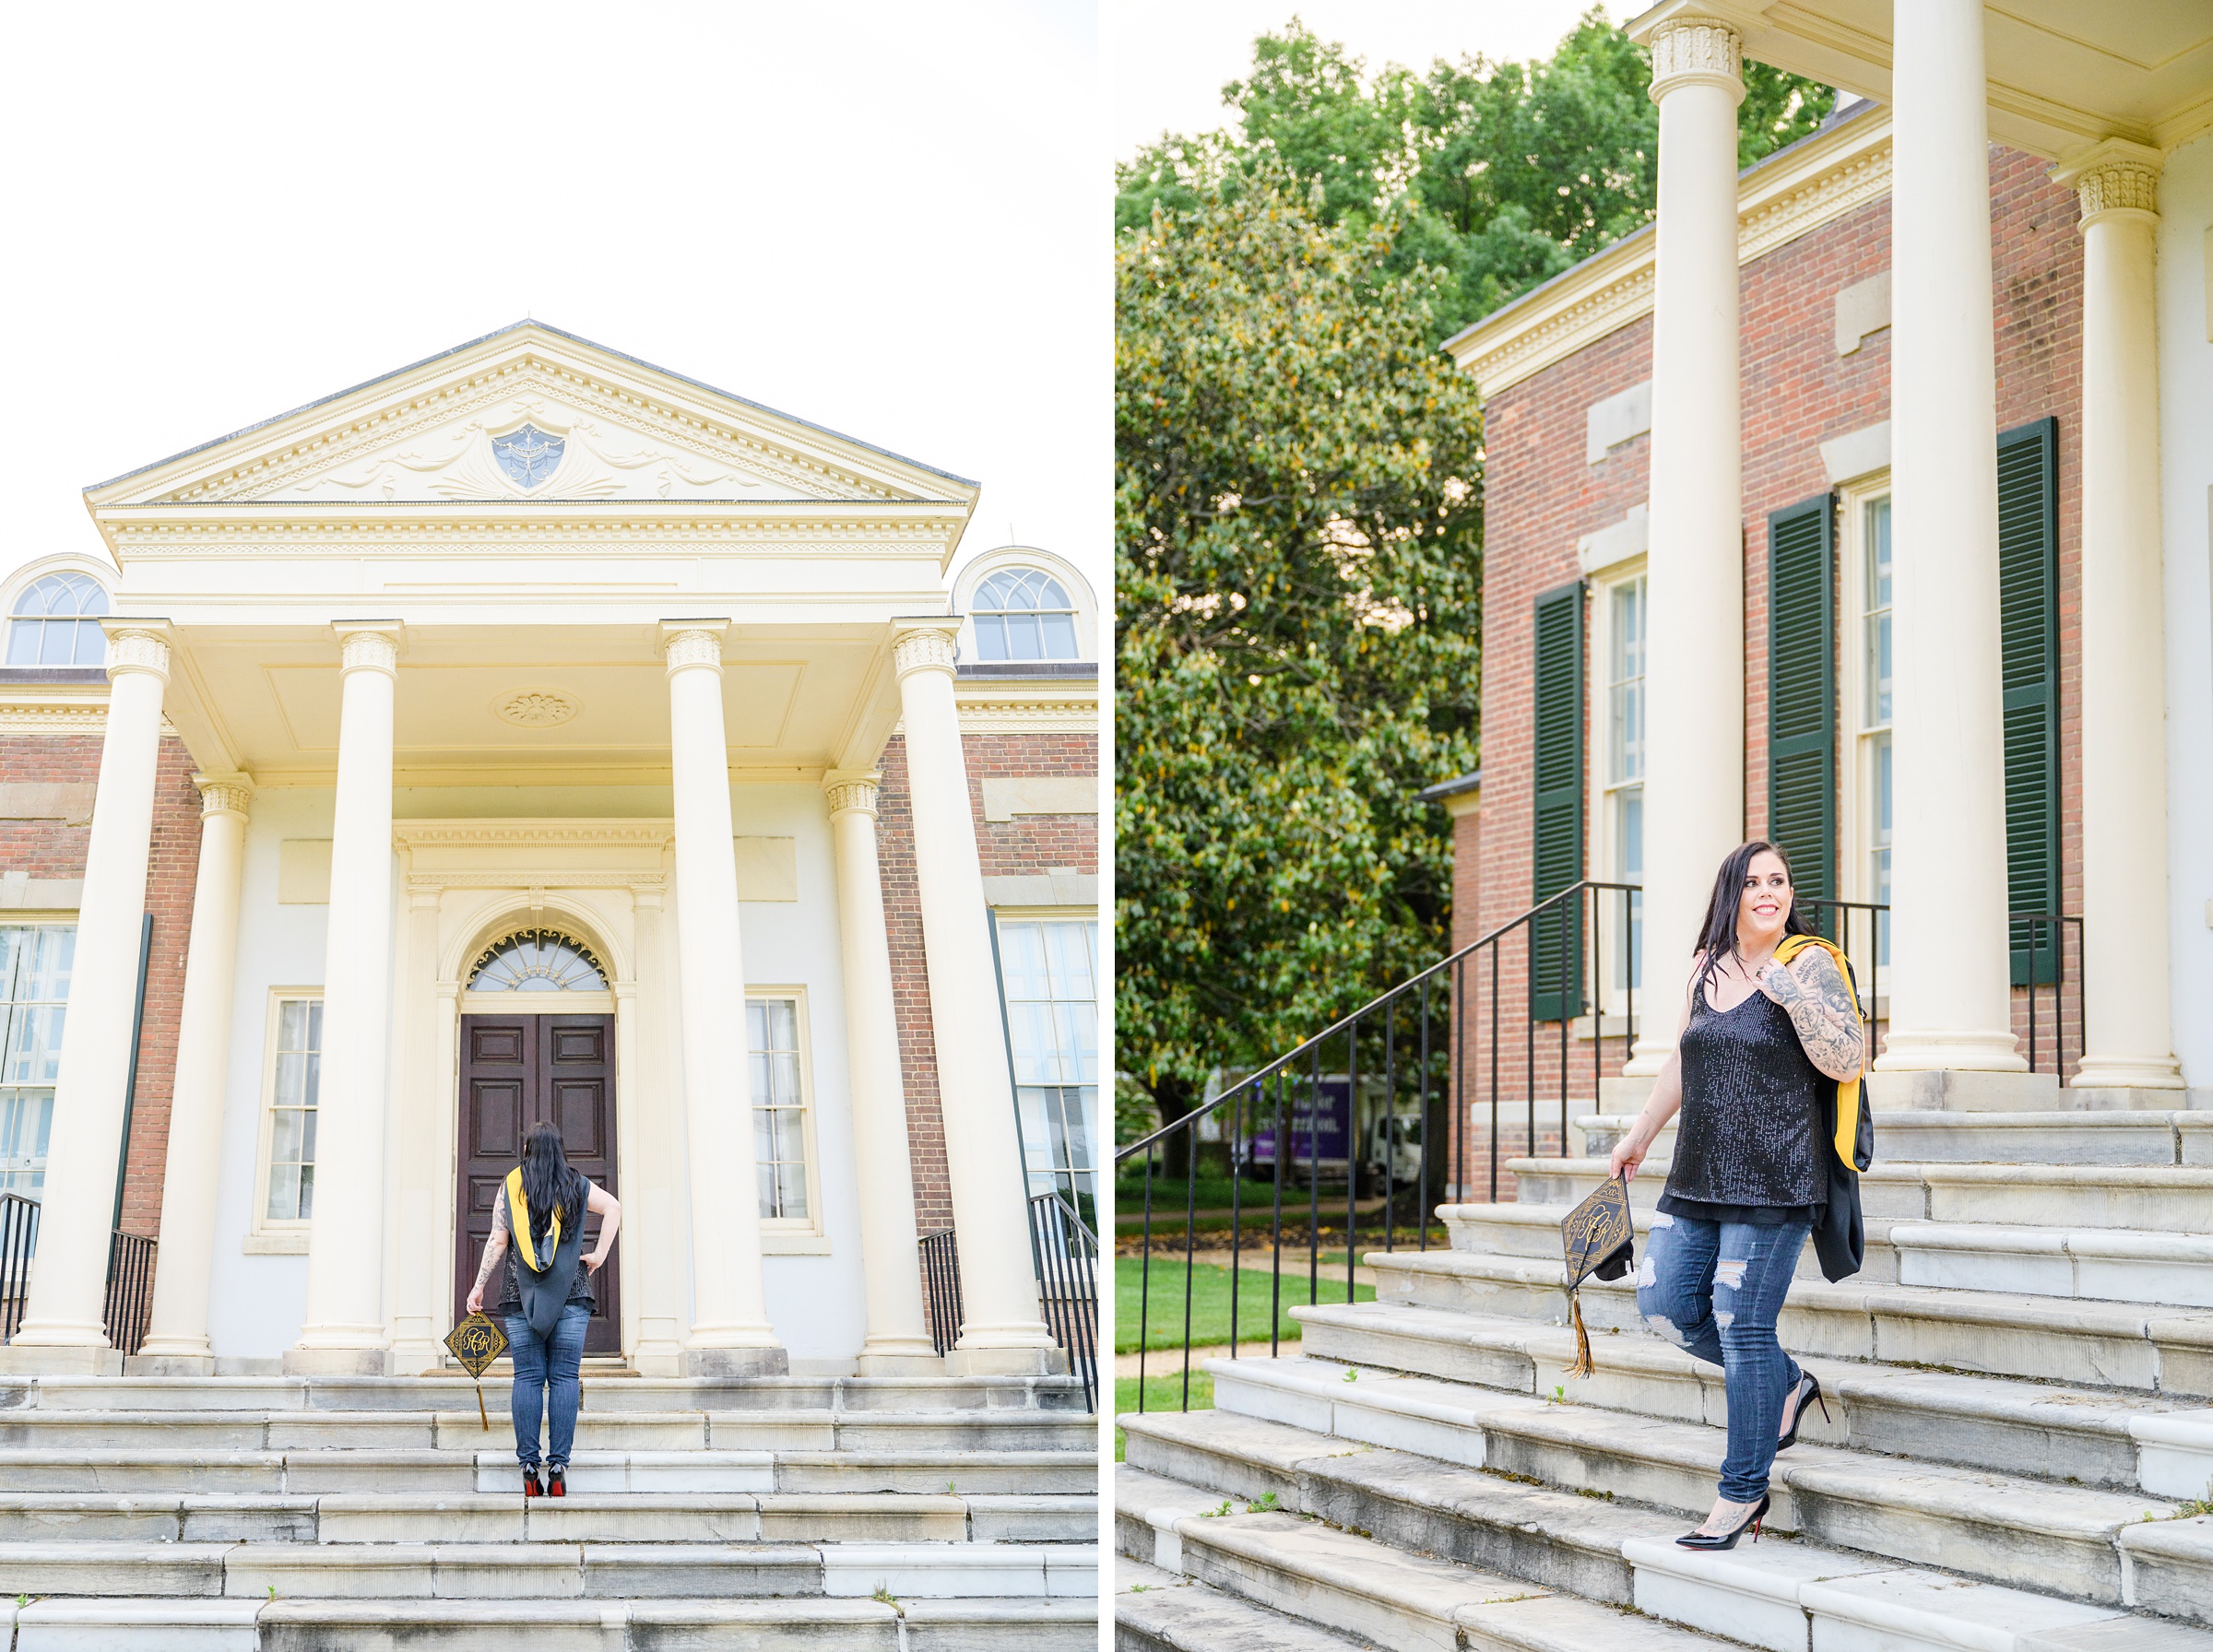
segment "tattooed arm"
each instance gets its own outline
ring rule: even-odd
[[[1860,1074],[1864,1054],[1864,1036],[1851,990],[1832,956],[1821,947],[1807,947],[1788,968],[1770,960],[1759,981],[1762,992],[1789,1013],[1807,1056],[1817,1068],[1832,1079],[1848,1080]]]
[[[480,1312],[486,1286],[509,1248],[510,1235],[505,1200],[503,1197],[495,1207],[494,1226],[486,1242],[479,1274],[467,1301],[467,1310],[471,1313]]]

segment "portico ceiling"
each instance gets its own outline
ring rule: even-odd
[[[2113,136],[2170,149],[2213,127],[2213,6],[2201,0],[1989,0],[1984,7],[1991,136],[1998,142],[2062,160]],[[1711,5],[1675,0],[1645,16],[1680,9],[1722,17],[1742,29],[1746,55],[1879,100],[1890,99],[1893,0],[1721,0]]]
[[[88,490],[87,503],[121,567],[116,614],[164,624],[173,654],[168,714],[203,768],[249,771],[265,784],[323,784],[335,770],[340,691],[335,621],[391,621],[402,631],[396,698],[395,769],[422,783],[664,782],[670,735],[661,625],[677,619],[724,623],[725,713],[733,769],[791,774],[870,764],[898,715],[887,650],[892,620],[947,611],[944,573],[975,506],[976,484],[527,322]]]

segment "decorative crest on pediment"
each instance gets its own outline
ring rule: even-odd
[[[906,496],[857,474],[788,452],[736,425],[702,418],[562,362],[531,354],[503,362],[302,439],[279,452],[176,488],[161,502],[354,501],[375,504],[432,501],[798,499],[879,502]]]

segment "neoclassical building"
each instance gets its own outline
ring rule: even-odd
[[[1458,940],[1474,940],[1582,879],[1642,886],[1630,925],[1608,904],[1605,958],[1576,953],[1574,1082],[1592,1092],[1590,995],[1602,998],[1606,1072],[1648,1081],[1674,1042],[1673,1004],[1627,1022],[1631,987],[1675,993],[1722,854],[1746,837],[1773,836],[1793,853],[1801,895],[1888,909],[1849,937],[1883,1023],[1876,1091],[1888,1103],[2045,1106],[2063,1077],[2081,1105],[2173,1108],[2213,1090],[2213,33],[2201,8],[2088,7],[2081,32],[1971,0],[1793,7],[1758,4],[1656,6],[1628,27],[1651,49],[1661,131],[1658,218],[1446,342],[1484,395],[1486,446],[1485,768],[1438,791],[1459,819]],[[1739,173],[1736,110],[1749,57],[1849,88],[1820,131]]]
[[[576,1163],[619,1195],[625,1216],[586,1351],[647,1374],[1041,1372],[1065,1368],[1041,1316],[1024,1194],[1058,1188],[1088,1209],[1096,1077],[1097,611],[1081,573],[1050,552],[1009,546],[952,568],[977,485],[527,322],[87,490],[112,560],[44,558],[12,577],[0,691],[0,912],[10,1052],[0,1097],[0,1193],[39,1204],[27,1293],[0,1305],[0,1370],[116,1371],[105,1303],[119,1233],[158,1239],[149,1321],[133,1371],[411,1374],[436,1369],[523,1128],[555,1120]],[[962,1318],[950,1353],[932,1346],[917,1238],[956,1233]]]

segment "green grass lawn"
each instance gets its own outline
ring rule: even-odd
[[[1152,1208],[1155,1221],[1172,1220],[1179,1223],[1194,1198],[1197,1210],[1227,1210],[1232,1202],[1232,1178],[1217,1174],[1201,1173],[1194,1191],[1183,1178],[1167,1178],[1156,1171],[1152,1183]],[[1118,1223],[1142,1219],[1144,1209],[1144,1182],[1142,1175],[1122,1174],[1115,1181],[1115,1208]],[[1257,1207],[1264,1214],[1272,1208],[1272,1184],[1248,1181],[1238,1196],[1248,1211]],[[1286,1207],[1291,1201],[1286,1188]]]
[[[1179,1410],[1183,1404],[1183,1385],[1180,1371],[1170,1375],[1147,1375],[1143,1382],[1144,1410]],[[1213,1377],[1203,1370],[1194,1370],[1190,1375],[1189,1410],[1213,1409]],[[1140,1381],[1134,1377],[1117,1377],[1115,1384],[1115,1414],[1138,1410]],[[1125,1433],[1118,1427],[1115,1433],[1115,1461],[1124,1461]]]
[[[1144,1346],[1149,1350],[1183,1348],[1185,1263],[1155,1255],[1152,1262]],[[1192,1268],[1190,1337],[1193,1346],[1213,1346],[1231,1342],[1230,1268],[1199,1263]],[[1268,1270],[1249,1268],[1239,1270],[1237,1340],[1265,1344],[1269,1337],[1272,1279]],[[1126,1353],[1139,1350],[1142,1259],[1123,1256],[1116,1259],[1116,1352]],[[1308,1301],[1308,1281],[1303,1256],[1295,1272],[1287,1257],[1282,1283],[1280,1335],[1296,1339],[1300,1330],[1289,1309]],[[1325,1269],[1315,1300],[1325,1304],[1347,1301],[1342,1270],[1333,1277]],[[1374,1301],[1374,1288],[1361,1284],[1351,1300]]]

